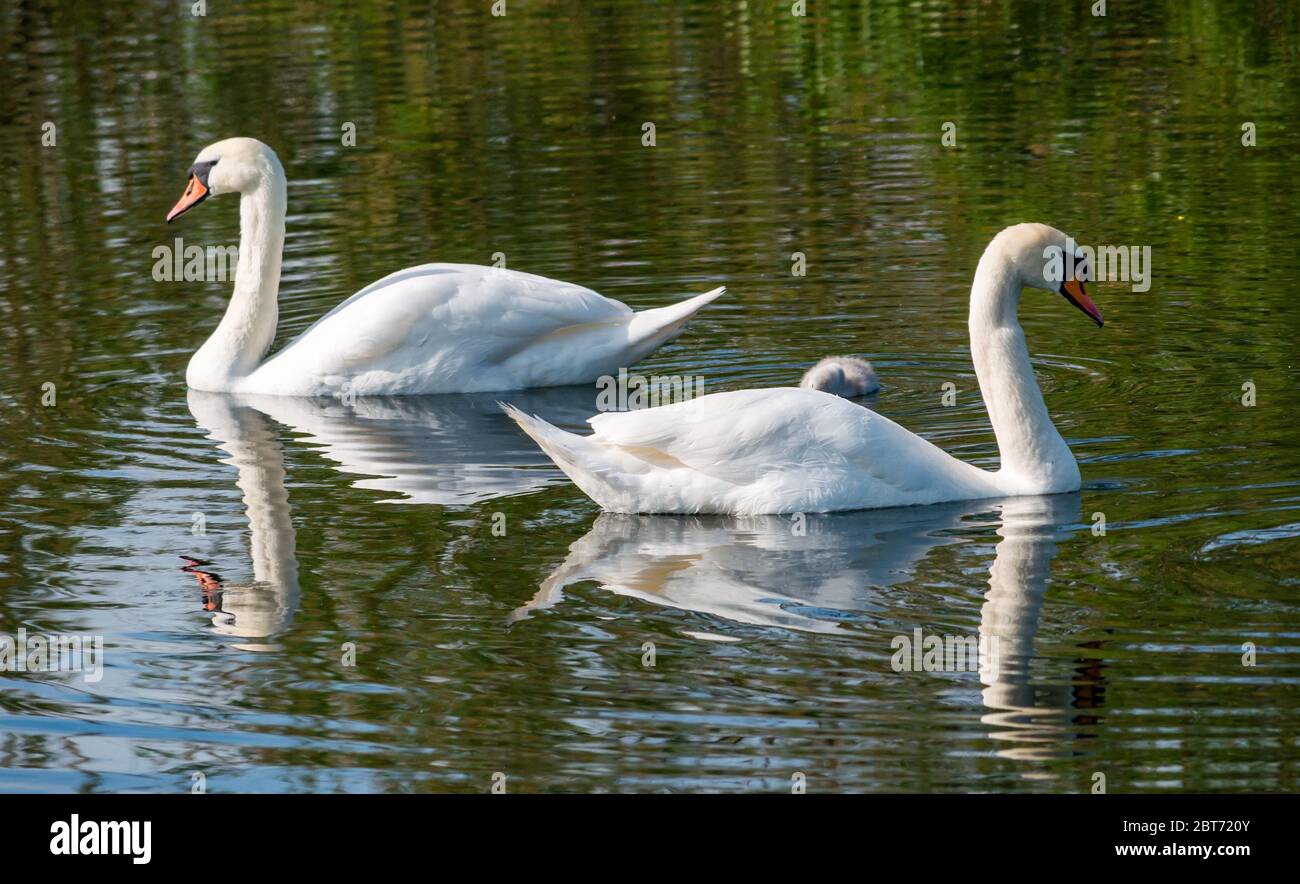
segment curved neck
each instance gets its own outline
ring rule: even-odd
[[[1022,287],[1014,260],[998,248],[996,241],[985,252],[978,265],[971,293],[969,324],[972,359],[999,448],[1001,465],[999,477],[1008,493],[1043,493],[1078,489],[1079,473],[1075,458],[1053,424],[1036,381],[1017,314]]]
[[[191,360],[187,373],[187,383],[196,389],[227,390],[229,380],[246,376],[258,366],[274,339],[278,318],[277,299],[284,239],[287,199],[285,178],[279,169],[269,169],[256,187],[242,194],[240,204],[240,242],[235,284],[227,310],[217,328]]]

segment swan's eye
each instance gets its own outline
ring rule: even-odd
[[[186,177],[197,177],[206,187],[208,184],[208,177],[212,168],[219,162],[219,159],[197,163],[191,166]]]

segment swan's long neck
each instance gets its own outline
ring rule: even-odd
[[[998,475],[1008,493],[1044,493],[1077,490],[1080,479],[1077,464],[1069,448],[1053,424],[1034,375],[1017,312],[1022,287],[1014,260],[997,247],[997,241],[987,249],[978,265],[971,294],[969,328],[973,363],[1000,450],[1001,470]]]
[[[285,178],[280,168],[269,168],[258,186],[242,194],[240,204],[240,244],[235,284],[228,307],[218,327],[191,360],[187,373],[187,383],[196,390],[230,391],[235,381],[250,374],[259,364],[273,341],[278,320],[277,300],[284,240],[287,199]]]

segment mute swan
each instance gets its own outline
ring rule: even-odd
[[[693,313],[725,292],[721,287],[671,306],[638,312],[583,287],[522,272],[464,264],[427,264],[401,270],[369,285],[341,303],[269,359],[262,361],[274,338],[278,318],[277,297],[285,232],[286,178],[274,150],[253,138],[230,138],[203,148],[190,168],[187,189],[166,217],[169,223],[212,195],[240,193],[240,243],[236,281],[228,308],[216,330],[188,362],[186,384],[196,390],[296,396],[417,394],[494,391],[585,383],[635,363],[680,334]]]
[[[823,358],[805,373],[800,384],[802,388],[818,390],[846,398],[853,398],[877,392],[880,388],[875,371],[871,363],[856,357],[839,356]]]
[[[970,296],[969,329],[973,362],[1000,451],[1001,469],[992,473],[957,459],[881,415],[827,393],[800,388],[774,388],[718,393],[667,406],[591,417],[593,436],[570,434],[503,403],[503,408],[586,494],[607,510],[632,513],[708,513],[757,514],[868,509],[990,497],[1067,492],[1080,488],[1080,472],[1071,451],[1053,425],[1036,381],[1016,313],[1023,287],[1057,291],[1101,326],[1103,317],[1084,291],[1085,267],[1078,263],[1074,277],[1059,283],[1048,278],[1062,263],[1068,237],[1045,224],[1021,224],[1003,230],[990,242],[978,264]],[[1047,261],[1052,249],[1060,249],[1054,262]]]

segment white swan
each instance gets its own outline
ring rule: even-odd
[[[464,264],[429,264],[403,269],[364,288],[337,306],[264,363],[263,359],[274,338],[278,316],[277,298],[285,230],[286,178],[277,156],[268,146],[252,138],[232,138],[209,145],[196,156],[184,194],[166,217],[170,223],[209,196],[240,193],[240,242],[236,281],[228,308],[218,327],[188,363],[187,385],[201,391],[303,396],[336,395],[392,395],[492,391],[586,383],[635,363],[680,334],[692,314],[725,292],[722,287],[671,306],[634,313],[628,306],[579,286],[521,272]]]
[[[801,379],[800,387],[818,390],[846,398],[853,398],[877,392],[880,387],[875,371],[870,362],[856,357],[840,356],[824,357],[807,371]]]
[[[1068,237],[1045,224],[1021,224],[1003,230],[988,245],[978,265],[971,292],[969,324],[972,358],[1000,451],[1000,470],[989,472],[957,459],[886,418],[839,397],[803,388],[772,388],[721,393],[658,408],[597,415],[589,420],[595,434],[579,437],[506,405],[502,406],[584,492],[608,511],[647,513],[723,513],[746,514],[834,511],[925,504],[956,500],[1073,491],[1080,487],[1080,472],[1071,451],[1053,425],[1036,382],[1016,312],[1024,286],[1057,291],[1101,326],[1103,318],[1082,287],[1087,269],[1077,263],[1075,278],[1053,282],[1053,268],[1060,269]]]

